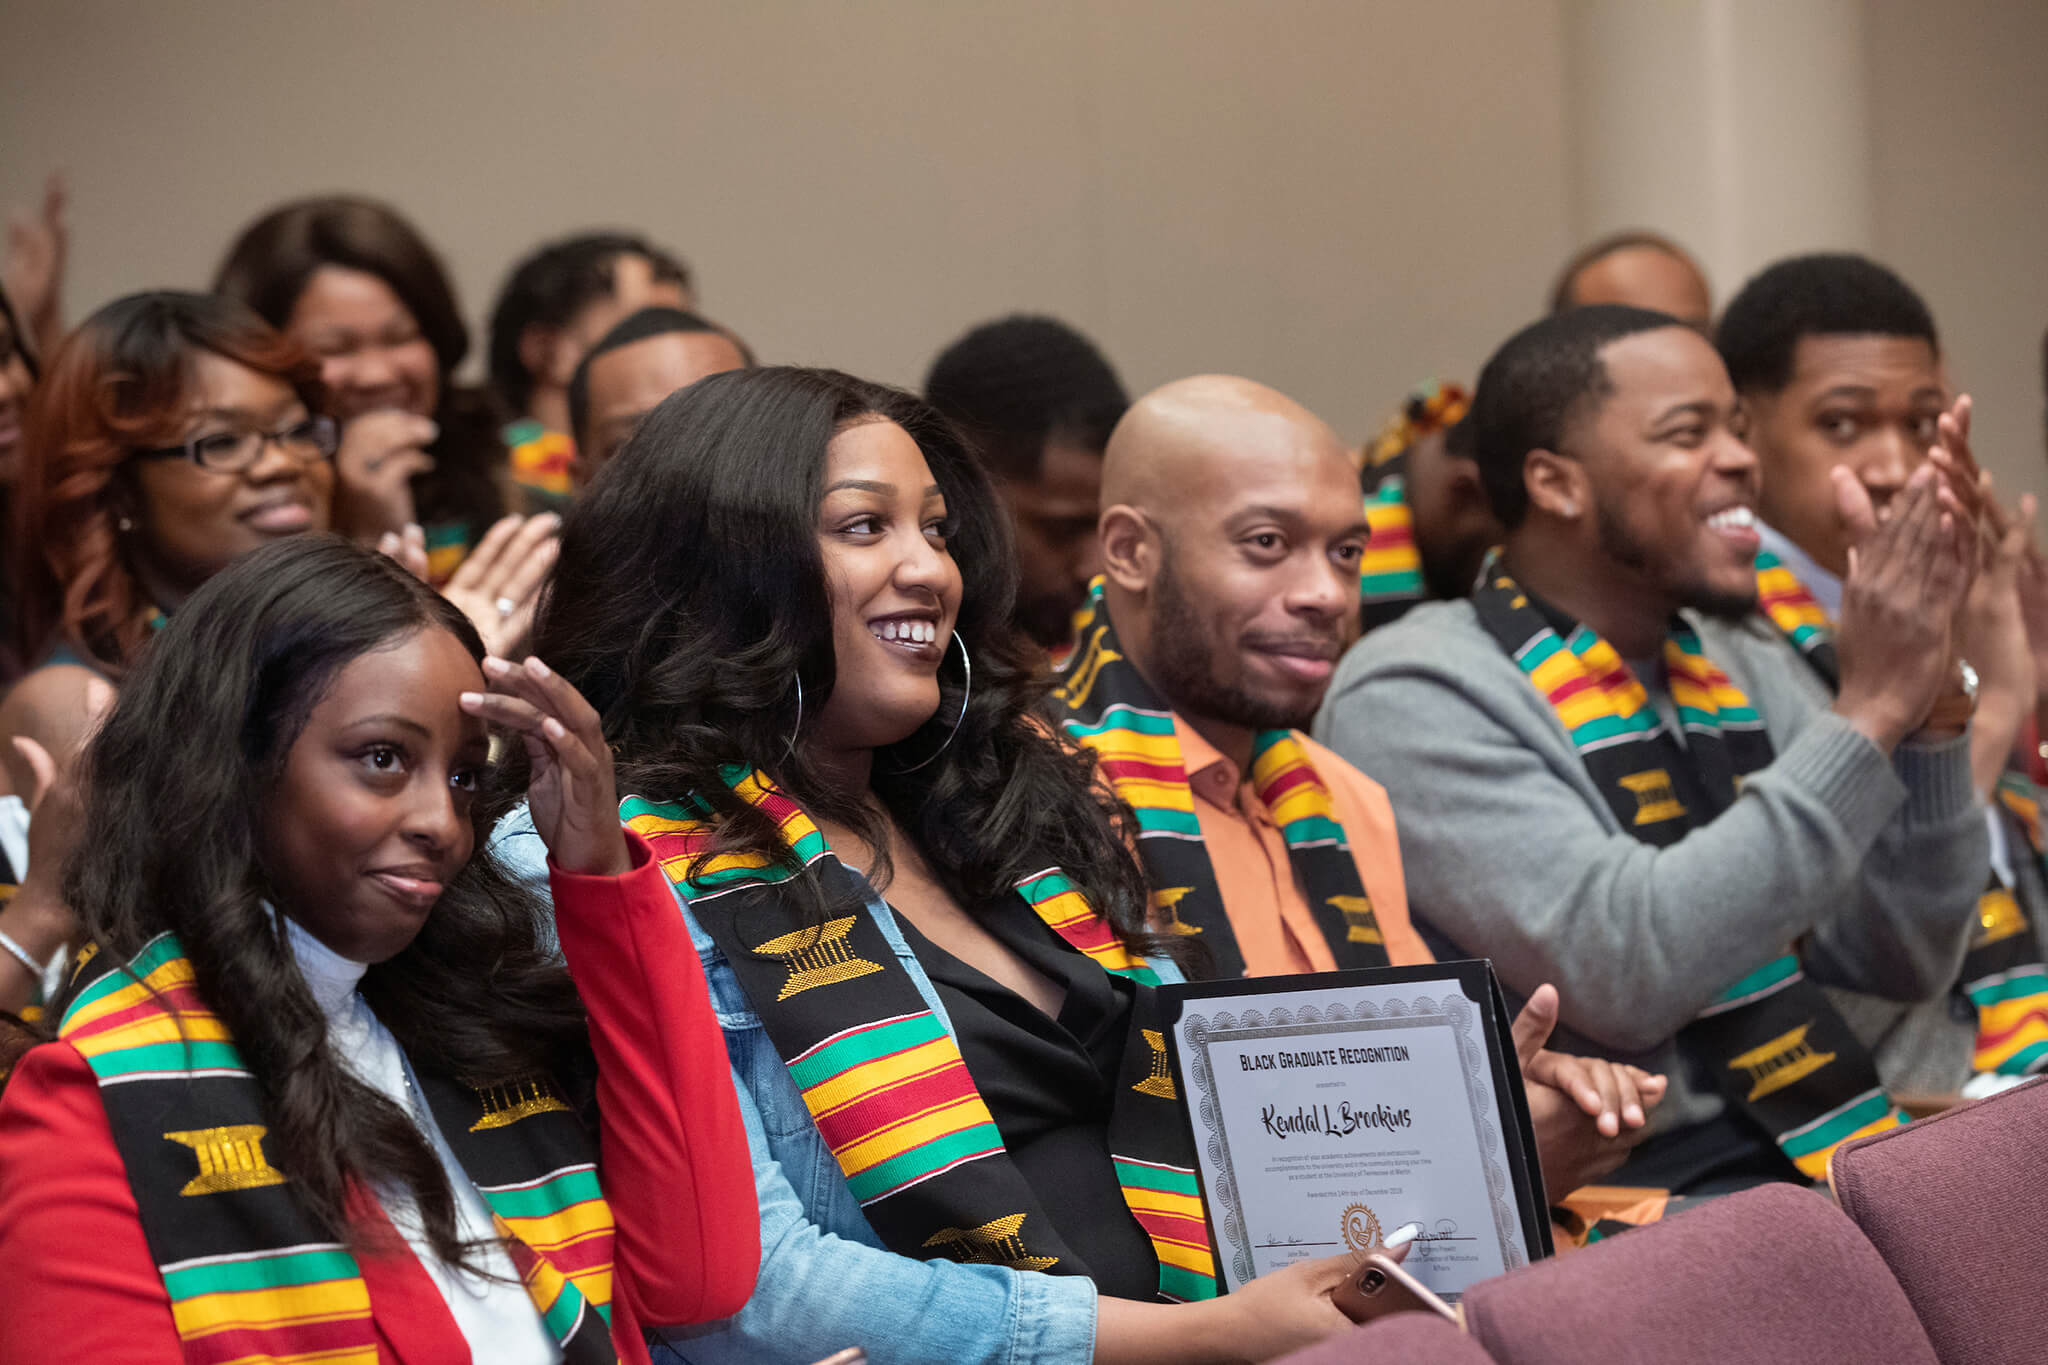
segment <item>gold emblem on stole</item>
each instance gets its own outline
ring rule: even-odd
[[[1369,896],[1333,895],[1326,902],[1341,913],[1347,925],[1346,941],[1355,943],[1384,944],[1384,938],[1373,916],[1373,907]]]
[[[286,1183],[286,1177],[269,1164],[260,1144],[268,1129],[262,1124],[243,1124],[163,1133],[164,1139],[191,1148],[197,1156],[198,1174],[180,1189],[180,1196],[194,1196],[253,1189]]]
[[[1998,942],[2024,932],[2027,927],[2027,921],[2014,896],[2007,890],[2000,888],[1984,893],[1978,901],[1978,927],[1970,945],[1972,950]]]
[[[1171,1100],[1177,1098],[1177,1092],[1171,1077],[1162,1031],[1141,1028],[1142,1037],[1151,1050],[1151,1071],[1148,1076],[1131,1087],[1136,1092],[1158,1098]]]
[[[1178,917],[1177,905],[1194,889],[1190,886],[1163,888],[1154,892],[1151,899],[1152,919],[1162,932],[1170,932],[1181,935],[1197,935],[1203,931],[1198,927],[1187,924]]]
[[[556,1093],[551,1079],[545,1076],[528,1076],[506,1084],[487,1087],[473,1087],[483,1106],[483,1115],[468,1131],[477,1132],[506,1127],[522,1119],[544,1112],[569,1112],[569,1107]]]
[[[1837,1054],[1815,1052],[1805,1039],[1812,1025],[1810,1021],[1730,1060],[1728,1069],[1748,1072],[1753,1085],[1747,1098],[1752,1102],[1795,1084],[1834,1061]]]
[[[754,952],[782,960],[791,972],[775,999],[779,1002],[812,988],[846,982],[884,969],[880,965],[855,955],[845,942],[856,922],[855,917],[847,916],[827,921],[823,926],[794,931],[757,946]]]
[[[1106,625],[1098,625],[1085,646],[1080,650],[1066,682],[1054,693],[1071,707],[1083,706],[1103,666],[1110,662],[1120,660],[1123,656],[1115,650],[1106,648],[1102,643],[1107,631]]]
[[[974,1229],[943,1228],[921,1244],[926,1248],[940,1247],[947,1258],[963,1264],[994,1264],[1020,1270],[1043,1271],[1058,1263],[1059,1257],[1029,1255],[1018,1233],[1027,1214],[1017,1213],[992,1220]]]
[[[1634,794],[1639,804],[1632,823],[1637,827],[1683,817],[1687,810],[1678,798],[1666,769],[1657,768],[1623,776],[1619,784]]]

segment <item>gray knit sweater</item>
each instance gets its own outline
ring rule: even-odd
[[[1470,601],[1428,604],[1362,640],[1342,661],[1316,722],[1315,736],[1387,787],[1396,816],[1413,917],[1443,947],[1489,959],[1517,997],[1550,980],[1562,993],[1560,1048],[1626,1059],[1671,1076],[1672,1088],[1654,1121],[1658,1132],[1709,1121],[1725,1109],[1701,1059],[1682,1059],[1673,1038],[1722,989],[1803,937],[1806,970],[1818,982],[1896,1001],[1930,1001],[1956,981],[1988,860],[1984,822],[1973,792],[1966,737],[1937,745],[1902,744],[1890,759],[1831,710],[1828,696],[1767,624],[1697,621],[1705,650],[1762,713],[1777,757],[1717,819],[1661,850],[1622,830],[1546,701],[1479,622]],[[1851,1019],[1867,1039],[1874,1020]]]

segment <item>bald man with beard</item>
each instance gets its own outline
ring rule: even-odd
[[[1380,785],[1302,733],[1356,628],[1359,563],[1369,533],[1345,446],[1321,420],[1282,394],[1241,378],[1202,376],[1169,384],[1139,400],[1114,430],[1105,455],[1098,534],[1104,571],[1055,698],[1065,732],[1096,753],[1105,775],[1136,812],[1158,925],[1202,938],[1220,976],[1269,975],[1431,961],[1409,920],[1394,814]],[[1555,991],[1539,991],[1516,1026],[1550,1194],[1561,1195],[1620,1164],[1664,1089],[1663,1078],[1602,1062],[1539,1051],[1557,1012]]]

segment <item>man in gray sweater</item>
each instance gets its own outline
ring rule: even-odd
[[[1866,1050],[1817,988],[1822,983],[1901,1000],[1930,998],[1953,981],[1974,915],[1973,876],[1987,854],[1974,795],[1952,639],[1973,571],[1975,502],[1939,452],[1878,523],[1852,478],[1839,487],[1860,538],[1838,628],[1843,683],[1836,699],[1786,664],[1784,647],[1755,616],[1757,461],[1728,427],[1736,400],[1716,352],[1699,334],[1656,312],[1598,306],[1547,319],[1512,338],[1485,367],[1469,421],[1489,499],[1507,531],[1503,552],[1471,600],[1427,605],[1368,637],[1343,660],[1317,721],[1316,736],[1386,786],[1398,815],[1413,914],[1443,953],[1488,956],[1513,991],[1557,982],[1570,1046],[1622,1056],[1673,1078],[1654,1136],[1614,1179],[1697,1195],[1771,1179],[1818,1178],[1839,1141],[1898,1121]]]

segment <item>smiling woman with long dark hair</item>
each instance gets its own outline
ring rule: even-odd
[[[808,1361],[854,1343],[904,1362],[1262,1359],[1346,1325],[1326,1295],[1341,1269],[1314,1261],[1219,1299],[1179,1104],[1152,1077],[1159,1023],[1152,984],[1174,976],[1179,944],[1146,931],[1146,882],[1124,839],[1131,815],[1031,711],[1045,684],[1007,625],[1016,580],[1006,521],[989,482],[948,424],[916,397],[829,371],[779,368],[708,377],[657,406],[571,514],[536,644],[599,710],[626,797],[621,814],[662,860],[705,962],[753,1143],[765,1259],[757,1293],[731,1321],[669,1338],[688,1361]],[[499,836],[512,862],[536,845],[515,813]]]
[[[752,1285],[757,1243],[739,1123],[705,993],[657,865],[617,824],[609,757],[589,706],[544,665],[491,661],[460,611],[387,559],[322,536],[262,549],[208,580],[144,655],[87,754],[87,835],[64,886],[90,945],[54,1008],[59,1040],[28,1052],[0,1101],[1,1361],[70,1357],[216,1360],[374,1353],[376,1359],[644,1360],[637,1325],[730,1313]],[[531,775],[527,803],[547,848],[557,933],[583,995],[540,940],[536,907],[477,847],[487,821],[488,718],[511,729]],[[670,950],[653,980],[635,954],[666,941]],[[604,1158],[585,1122],[594,1102]]]

